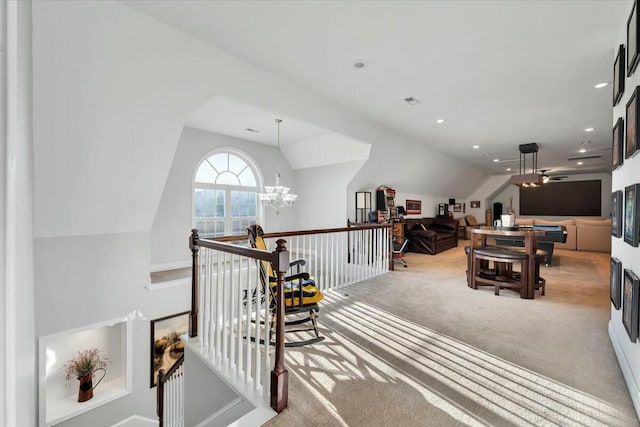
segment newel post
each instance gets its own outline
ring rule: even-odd
[[[198,245],[199,235],[197,229],[192,229],[192,233],[189,240],[189,244],[192,254],[192,278],[191,301],[191,309],[189,327],[189,336],[193,338],[197,336],[198,332],[198,326],[197,322],[199,309],[198,304],[199,280],[199,249]]]
[[[289,267],[290,255],[286,247],[286,241],[282,239],[276,241],[277,249],[273,252],[274,258],[273,268],[277,275],[276,306],[276,340],[274,369],[271,373],[271,390],[270,403],[272,408],[279,413],[288,407],[288,372],[285,366],[284,355],[285,346],[284,339],[285,332],[284,329],[285,324],[284,315],[285,309],[284,292],[285,274]]]

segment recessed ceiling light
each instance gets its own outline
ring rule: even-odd
[[[479,149],[479,145],[475,145],[471,148],[475,149]]]
[[[594,88],[599,89],[607,86],[608,84],[608,82],[600,82],[602,83],[598,83],[594,85]]]
[[[497,158],[493,159],[493,162],[499,162],[499,160],[500,159]]]
[[[440,118],[442,119],[438,119],[437,118],[436,123],[441,124],[442,124],[447,120]]]
[[[368,64],[364,61],[356,61],[353,65],[354,68],[357,69],[361,69],[366,67],[367,65]]]
[[[583,148],[579,150],[579,153],[585,153],[587,150]]]
[[[258,133],[261,131],[251,128],[246,128],[245,130],[249,132]]]
[[[587,127],[589,128],[585,128],[585,132],[592,132],[596,129],[592,127]]]
[[[577,162],[577,165],[583,165],[583,163],[584,162],[581,161]]]
[[[512,169],[511,168],[507,168],[506,171],[511,171]]]
[[[408,98],[404,98],[404,101],[410,105],[416,105],[420,103],[421,101],[420,102],[417,98],[411,97],[406,97]]]

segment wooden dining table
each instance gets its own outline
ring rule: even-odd
[[[547,231],[543,230],[535,230],[531,228],[522,227],[510,229],[488,227],[472,228],[471,251],[471,255],[473,260],[473,250],[482,247],[486,247],[486,239],[493,236],[498,237],[503,236],[522,237],[524,240],[524,250],[527,255],[527,276],[525,280],[526,292],[521,294],[521,298],[534,299],[535,278],[536,264],[535,257],[537,249],[537,238],[543,236],[547,236]]]

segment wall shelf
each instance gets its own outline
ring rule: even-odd
[[[132,383],[131,367],[132,363],[131,320],[127,317],[67,331],[39,338],[39,366],[40,426],[52,426],[57,424],[131,393]],[[105,378],[94,391],[94,397],[87,402],[77,403],[78,381],[73,381],[66,387],[62,365],[78,351],[95,347],[102,351],[109,361]]]

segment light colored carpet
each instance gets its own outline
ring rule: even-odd
[[[289,372],[289,409],[268,422],[265,426],[385,426],[389,425],[416,426],[493,425],[498,426],[588,425],[639,426],[607,333],[609,314],[609,254],[557,250],[553,267],[542,267],[541,275],[547,279],[546,297],[536,293],[535,300],[523,300],[507,289],[495,296],[491,287],[473,290],[466,286],[464,253],[461,246],[437,255],[407,254],[408,269],[397,266],[397,271],[328,294],[321,306],[320,324],[325,341],[301,348],[287,348],[287,365]]]

